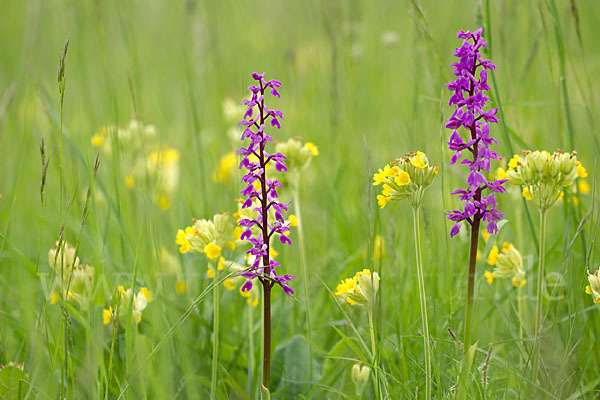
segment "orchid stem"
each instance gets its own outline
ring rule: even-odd
[[[476,261],[480,223],[480,218],[475,215],[471,229],[470,249],[469,256],[468,284],[467,289],[467,306],[465,318],[464,344],[463,347],[464,351],[468,351],[471,345],[471,326],[474,295],[474,284]]]

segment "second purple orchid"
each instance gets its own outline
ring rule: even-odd
[[[457,36],[464,41],[453,53],[460,60],[452,64],[456,80],[447,84],[448,89],[453,92],[448,105],[457,106],[445,126],[453,131],[448,144],[450,150],[454,151],[450,164],[451,165],[462,159],[461,164],[469,167],[469,175],[467,181],[467,188],[454,191],[465,204],[463,210],[454,210],[446,213],[449,219],[455,222],[451,230],[451,236],[455,236],[460,230],[461,222],[465,220],[478,229],[481,220],[487,222],[487,232],[493,234],[497,232],[497,221],[503,217],[503,213],[497,209],[495,194],[506,191],[503,185],[507,180],[488,181],[483,172],[489,173],[491,159],[502,160],[501,156],[489,147],[493,144],[498,145],[497,140],[490,136],[490,124],[500,121],[496,116],[497,108],[484,109],[491,102],[485,92],[491,89],[488,84],[488,70],[496,69],[495,65],[482,57],[480,50],[488,47],[482,37],[482,28],[472,32],[458,31]],[[461,137],[461,129],[466,131],[466,138]],[[490,194],[484,197],[484,190],[489,190]],[[470,153],[470,157],[462,157],[465,152]]]

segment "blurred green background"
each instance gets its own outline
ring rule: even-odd
[[[547,373],[541,385],[547,398],[594,398],[600,389],[598,351],[599,310],[584,292],[587,270],[598,266],[596,175],[600,145],[597,132],[600,76],[600,2],[571,0],[423,1],[118,1],[7,0],[0,3],[0,150],[0,364],[25,363],[22,384],[4,374],[0,383],[13,398],[56,398],[61,391],[61,372],[64,368],[62,307],[49,303],[53,273],[46,256],[64,227],[66,241],[80,244],[79,257],[95,266],[94,297],[88,311],[70,305],[69,398],[157,398],[208,398],[212,348],[212,296],[205,297],[171,335],[168,331],[209,284],[205,257],[179,254],[174,235],[194,218],[211,218],[215,212],[236,212],[240,188],[238,172],[223,183],[211,178],[222,156],[240,146],[227,133],[232,124],[222,110],[224,100],[242,101],[253,70],[282,81],[281,98],[270,103],[285,113],[281,131],[271,131],[277,141],[298,136],[319,146],[319,153],[302,176],[301,200],[310,278],[306,294],[299,278],[293,281],[297,302],[276,291],[274,298],[273,394],[275,398],[357,398],[349,371],[357,359],[355,334],[324,285],[333,290],[339,281],[365,267],[377,270],[381,277],[377,326],[380,356],[390,398],[421,398],[424,389],[421,327],[409,204],[395,203],[379,211],[371,183],[372,171],[409,151],[424,150],[441,172],[423,200],[425,263],[431,333],[434,341],[434,395],[446,399],[455,382],[462,353],[446,329],[450,328],[461,338],[465,298],[468,237],[448,238],[450,226],[442,212],[460,204],[449,192],[465,185],[465,168],[447,166],[451,154],[444,143],[450,133],[441,123],[451,115],[445,83],[451,80],[452,50],[460,45],[456,30],[484,28],[490,57],[497,66],[490,95],[504,121],[491,128],[505,158],[524,149],[577,150],[592,189],[575,200],[568,196],[550,211],[547,260],[549,291],[542,358]],[[508,279],[488,285],[482,277],[490,242],[482,243],[476,283],[475,332],[480,348],[474,365],[483,364],[489,345],[494,345],[486,387],[481,382],[481,371],[472,369],[471,398],[522,398],[527,379],[528,342],[520,345],[515,293]],[[221,306],[219,398],[256,398],[259,371],[260,306],[252,311],[238,292],[223,291]],[[133,151],[130,145],[118,146],[109,154],[91,145],[92,136],[106,126],[127,125],[133,118],[156,127],[156,143],[179,151],[179,179],[166,208],[156,204],[156,184],[151,177],[130,189],[125,182]],[[498,197],[507,221],[495,242],[513,242],[526,259],[528,280],[524,316],[525,337],[532,336],[538,211],[521,200],[518,188]],[[130,285],[135,267],[137,283],[152,290],[153,298],[137,328],[119,332],[109,373],[112,331],[102,324],[102,312],[118,285]],[[59,162],[61,109],[56,70],[66,37],[70,39],[66,63],[66,90],[64,95],[62,169]],[[293,231],[291,248],[278,248],[284,271],[300,275],[298,240]],[[366,313],[342,304],[361,335],[368,341]],[[314,343],[308,344],[303,297],[311,298]],[[40,195],[42,137],[49,164],[42,207]],[[308,381],[308,345],[313,348],[314,374]],[[377,234],[383,238],[383,254],[372,250]],[[91,195],[85,225],[81,228],[89,186]],[[174,290],[178,279],[186,283],[185,293]],[[95,180],[93,170],[97,152],[101,161]],[[371,398],[373,388],[369,384],[361,398]]]

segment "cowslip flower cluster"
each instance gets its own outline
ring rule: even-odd
[[[303,144],[299,138],[292,138],[285,142],[280,142],[276,144],[276,151],[286,155],[286,165],[290,172],[299,172],[306,168],[311,162],[312,158],[319,155],[318,147],[313,142],[307,142]]]
[[[65,299],[74,301],[82,306],[87,307],[89,298],[93,288],[93,281],[95,273],[95,269],[87,262],[82,264],[76,254],[76,248],[72,244],[65,242],[56,242],[55,246],[49,250],[48,257],[50,266],[54,271],[57,281],[57,286],[63,293]],[[57,303],[60,299],[59,295],[53,291],[50,300],[51,304]]]
[[[129,287],[126,291],[123,286],[119,285],[116,292],[117,302],[114,310],[112,305],[104,309],[102,315],[104,325],[108,324],[112,321],[116,320],[119,316],[126,315],[130,302],[132,306],[131,312],[133,321],[137,323],[141,322],[142,318],[142,312],[152,300],[152,294],[146,287],[142,287],[138,293],[135,295]]]
[[[178,150],[171,148],[159,140],[155,126],[134,119],[124,126],[117,126],[111,125],[103,127],[91,137],[91,145],[99,149],[110,158],[116,152],[115,147],[124,156],[119,159],[119,165],[123,168],[124,184],[129,189],[142,186],[151,181],[151,187],[155,203],[164,211],[170,207],[172,198],[179,184],[180,176],[179,164],[180,154]]]
[[[488,47],[482,37],[482,28],[472,32],[459,31],[457,35],[464,43],[454,51],[454,55],[459,58],[458,62],[452,64],[456,80],[446,85],[453,93],[448,104],[457,107],[445,126],[453,131],[448,144],[449,149],[455,152],[449,165],[454,164],[462,158],[461,164],[469,167],[468,188],[452,192],[465,202],[464,209],[447,212],[448,219],[456,222],[451,230],[451,237],[459,232],[462,220],[472,224],[474,220],[482,220],[487,222],[487,232],[497,233],[497,221],[503,217],[503,213],[497,209],[495,194],[506,191],[502,185],[507,179],[489,181],[482,172],[489,172],[491,159],[500,160],[501,156],[489,147],[493,144],[498,145],[497,140],[490,136],[490,124],[500,121],[496,116],[498,108],[484,109],[490,100],[485,93],[490,88],[487,82],[488,70],[496,69],[495,65],[482,57],[480,50]],[[463,138],[459,132],[460,127],[467,131],[467,139]],[[472,158],[463,157],[464,152],[470,153]],[[483,196],[484,190],[490,190],[490,195]]]
[[[289,275],[278,276],[275,269],[281,265],[276,261],[271,259],[269,253],[271,237],[277,234],[282,244],[292,244],[287,234],[290,230],[289,223],[284,220],[283,212],[288,210],[288,205],[280,202],[278,198],[277,188],[282,188],[282,184],[277,179],[268,179],[266,175],[267,164],[272,163],[279,172],[287,171],[286,158],[282,153],[278,152],[271,154],[266,151],[266,144],[274,139],[265,132],[267,122],[273,127],[280,129],[280,120],[284,118],[281,111],[268,109],[265,104],[265,95],[267,91],[276,98],[281,97],[278,91],[281,87],[281,82],[274,80],[265,81],[265,73],[259,74],[255,72],[251,77],[257,82],[247,88],[252,97],[243,101],[247,108],[242,120],[239,124],[244,130],[241,136],[242,141],[249,139],[249,143],[238,150],[238,155],[242,156],[239,168],[245,168],[247,172],[242,179],[242,183],[247,186],[240,192],[245,198],[241,208],[251,208],[258,213],[255,218],[242,218],[238,223],[244,230],[241,236],[241,240],[248,240],[253,246],[246,252],[250,255],[256,256],[253,264],[239,275],[247,279],[241,290],[246,291],[252,289],[252,280],[257,277],[263,285],[279,284],[287,294],[292,295],[294,291],[286,284],[294,277]],[[269,210],[274,210],[275,220],[269,220]],[[252,227],[257,227],[260,232],[253,231]],[[259,205],[255,205],[255,200],[259,200]]]
[[[355,392],[357,396],[361,396],[368,381],[370,375],[371,369],[368,365],[361,365],[361,363],[355,363],[352,367],[351,372],[351,376],[352,380],[355,385]]]
[[[559,150],[551,154],[546,151],[523,151],[524,157],[514,156],[509,163],[509,169],[506,174],[511,184],[524,186],[522,194],[528,200],[532,200],[541,209],[546,210],[563,197],[563,189],[573,183],[576,178],[584,178],[588,176],[585,169],[577,159],[576,152],[566,153]]]
[[[204,254],[211,260],[219,258],[223,248],[225,248],[233,251],[241,242],[242,229],[234,226],[234,219],[229,215],[220,213],[213,216],[213,220],[199,219],[193,219],[193,225],[178,230],[176,236],[176,244],[180,246],[179,250],[182,255],[190,251],[199,254]]]
[[[514,246],[514,245],[504,241],[501,252],[495,244],[491,250],[487,260],[488,264],[495,267],[493,272],[487,270],[484,272],[484,276],[489,284],[491,284],[495,278],[508,278],[512,277],[513,286],[520,288],[526,284],[525,275],[525,271],[523,267],[523,261],[520,253]]]
[[[375,304],[375,298],[378,291],[380,278],[377,272],[372,272],[368,269],[364,269],[356,273],[353,277],[344,279],[337,286],[335,295],[352,305],[363,305],[367,304],[371,305]]]
[[[213,171],[212,176],[213,181],[218,183],[221,182],[229,182],[235,171],[235,168],[237,164],[237,158],[235,152],[229,152],[222,156],[215,171]]]
[[[430,166],[426,154],[420,151],[407,153],[403,158],[394,161],[380,169],[373,175],[373,186],[383,184],[382,190],[382,194],[377,196],[378,205],[383,209],[389,201],[396,201],[407,199],[413,207],[419,207],[425,190],[433,181],[439,170],[438,166]]]
[[[593,297],[595,303],[600,303],[600,267],[592,274],[587,270],[589,286],[586,286],[585,292]]]

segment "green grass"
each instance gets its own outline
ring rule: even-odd
[[[194,218],[210,218],[217,212],[236,212],[240,186],[238,176],[223,184],[211,178],[221,156],[241,145],[230,140],[221,106],[226,97],[240,102],[254,70],[282,81],[281,99],[270,103],[284,112],[281,131],[273,133],[279,142],[298,136],[319,146],[319,154],[302,174],[300,195],[308,282],[292,281],[298,302],[288,298],[277,288],[273,295],[273,328],[272,399],[357,399],[350,373],[355,360],[372,365],[368,317],[364,310],[336,303],[332,294],[340,280],[368,267],[382,276],[374,319],[381,392],[392,398],[422,399],[425,391],[423,342],[410,204],[394,203],[379,210],[371,183],[372,171],[409,151],[423,150],[441,172],[423,199],[421,229],[428,313],[432,347],[433,398],[447,398],[460,373],[462,350],[448,332],[449,328],[462,340],[467,274],[468,234],[449,239],[449,224],[442,212],[459,204],[449,192],[463,185],[465,170],[447,166],[450,154],[443,142],[451,133],[440,124],[451,112],[443,84],[451,79],[452,50],[460,44],[454,33],[460,29],[491,28],[491,59],[498,67],[493,76],[491,94],[503,121],[492,129],[505,158],[524,148],[575,150],[588,171],[592,192],[558,204],[548,212],[545,267],[551,299],[545,298],[538,398],[566,399],[596,398],[600,390],[599,342],[600,310],[584,292],[587,270],[598,268],[598,128],[600,56],[600,4],[589,2],[537,1],[304,1],[298,2],[258,1],[92,2],[27,0],[1,2],[0,35],[3,39],[0,67],[0,364],[24,363],[25,376],[14,367],[0,371],[0,395],[10,391],[10,398],[56,398],[66,391],[67,398],[208,398],[211,386],[213,289],[205,256],[178,253],[174,234]],[[495,242],[511,241],[522,253],[528,267],[522,305],[524,341],[520,343],[517,291],[507,279],[488,285],[483,277],[491,242],[479,244],[482,257],[477,265],[472,341],[478,341],[465,398],[486,399],[526,398],[533,344],[537,263],[537,209],[512,190],[498,197],[507,220]],[[252,399],[259,397],[261,354],[261,307],[252,310],[238,292],[221,289],[217,398]],[[112,156],[100,151],[98,172],[94,175],[97,152],[90,140],[104,125],[125,125],[133,118],[155,125],[160,142],[180,151],[180,180],[167,211],[155,205],[156,180],[148,173],[131,189],[124,183],[132,148],[114,146]],[[53,275],[47,257],[64,227],[64,240],[78,245],[80,259],[94,266],[93,297],[88,311],[72,302],[49,304]],[[119,285],[150,288],[154,296],[138,325],[126,321],[116,330],[102,324],[102,312]],[[276,247],[285,272],[302,277],[298,231],[291,232],[292,246]],[[71,40],[66,58],[64,104],[62,112],[56,70],[67,36]],[[49,162],[42,201],[40,195],[42,137]],[[310,296],[312,332],[308,333],[305,296]],[[493,345],[484,386],[480,368]],[[377,234],[384,238],[382,258],[373,248]],[[374,398],[373,374],[361,398]],[[398,42],[386,46],[381,36],[392,30]],[[161,258],[161,246],[173,254],[176,265]],[[182,278],[187,292],[175,293],[175,283]],[[294,193],[283,192],[286,202]]]

